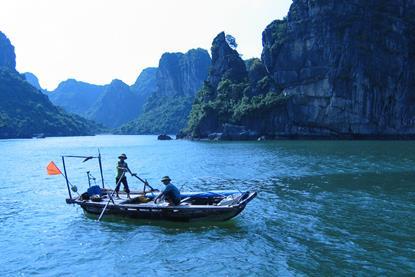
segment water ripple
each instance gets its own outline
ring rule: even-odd
[[[129,275],[234,275],[241,276],[356,275],[403,275],[415,272],[415,241],[414,237],[415,197],[415,144],[411,142],[288,141],[215,143],[182,141],[159,142],[152,136],[98,136],[94,137],[50,138],[43,140],[2,140],[0,150],[4,158],[0,162],[0,247],[3,255],[0,261],[0,275],[28,275],[56,276],[67,275],[110,276]],[[184,190],[207,190],[224,189],[257,190],[258,195],[241,215],[232,221],[220,223],[174,223],[124,219],[108,217],[98,223],[95,217],[86,216],[80,208],[65,204],[66,188],[62,176],[45,176],[45,165],[53,159],[60,165],[60,154],[95,154],[97,147],[101,148],[106,186],[114,187],[114,164],[119,153],[127,152],[130,167],[157,188],[162,188],[159,182],[161,176],[170,175],[176,185]],[[89,170],[98,178],[94,162],[68,161],[70,179],[82,190],[86,188],[85,172]],[[131,188],[138,189],[143,185],[130,178]]]

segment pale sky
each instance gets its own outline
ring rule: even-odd
[[[21,72],[30,71],[38,77],[42,87],[52,90],[62,81],[71,78],[97,84],[107,84],[113,79],[118,78],[129,84],[133,83],[142,69],[151,66],[157,66],[160,56],[165,52],[185,52],[190,49],[199,47],[209,50],[214,37],[222,31],[233,35],[239,45],[237,50],[246,58],[259,57],[262,49],[261,34],[264,29],[272,20],[284,17],[287,13],[292,0],[138,0],[0,0],[0,30],[8,36],[15,48],[17,59],[17,70]]]

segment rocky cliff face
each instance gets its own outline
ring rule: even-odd
[[[199,92],[192,107],[189,122],[189,128],[193,136],[198,137],[206,137],[213,132],[220,132],[223,123],[230,121],[230,114],[233,108],[229,104],[230,101],[239,101],[242,96],[241,91],[244,86],[242,82],[247,82],[248,76],[245,65],[238,52],[230,47],[226,41],[224,33],[222,31],[213,41],[211,49],[212,55],[212,61],[207,80]]]
[[[111,128],[117,127],[137,117],[138,113],[138,105],[139,101],[136,95],[131,91],[129,86],[121,81],[116,79],[106,86],[104,92],[100,94],[98,98],[88,112],[86,117]]]
[[[265,65],[274,80],[290,100],[285,108],[269,116],[277,135],[348,136],[354,137],[415,136],[415,1],[392,0],[340,1],[329,1],[295,0],[286,20],[272,22],[263,33],[263,42],[264,48],[262,56]]]
[[[26,81],[34,87],[40,91],[46,93],[46,91],[41,87],[38,79],[33,73],[27,72],[25,73],[23,73],[23,75]]]
[[[212,65],[210,69],[208,80],[207,80],[212,87],[217,87],[220,81],[224,78],[236,83],[242,82],[247,77],[247,73],[246,68],[244,62],[240,57],[238,52],[230,47],[227,42],[225,37],[225,33],[221,31],[213,41],[211,50],[212,56]]]
[[[159,62],[159,66],[157,70],[156,79],[157,88],[149,97],[144,107],[144,112],[134,121],[121,127],[120,132],[130,134],[153,133],[175,133],[185,126],[195,95],[198,90],[207,76],[211,60],[207,51],[202,49],[193,49],[184,54],[182,53],[167,53],[163,54]]]
[[[159,96],[182,95],[188,95],[193,96],[200,87],[202,83],[207,77],[207,71],[210,64],[210,57],[206,50],[200,49],[193,49],[185,53],[167,53],[163,54],[160,60],[157,76],[157,92]]]
[[[48,93],[47,94],[52,103],[65,109],[66,111],[74,113],[84,117],[86,117],[97,100],[104,91],[105,90],[105,86],[91,84],[73,79],[68,79],[68,80],[61,82],[56,89]]]
[[[140,99],[140,103],[143,105],[139,105],[140,112],[141,111],[149,96],[155,92],[157,88],[157,78],[156,80],[158,68],[150,67],[149,68],[145,68],[140,74],[133,85],[131,87],[131,91],[135,93]]]
[[[225,123],[243,125],[261,135],[291,137],[334,137],[357,138],[373,137],[377,138],[406,137],[415,137],[415,0],[294,0],[286,19],[273,21],[263,33],[262,69],[258,62],[255,70],[248,69],[249,82],[244,85],[243,92],[233,102],[221,101],[217,93],[221,87],[219,80],[228,80],[230,85],[235,87],[244,83],[242,79],[234,80],[222,74],[210,76],[206,88],[201,91],[193,109],[188,131],[195,136],[206,137],[208,132],[221,132]],[[219,68],[229,66],[229,62],[214,58],[212,63],[220,62]],[[228,48],[214,41],[214,47]],[[221,104],[214,106],[208,105],[212,100]]]
[[[16,66],[16,61],[15,63],[16,55],[15,57],[14,47],[6,36],[6,35],[1,32],[0,33],[0,67],[4,67],[14,71]]]

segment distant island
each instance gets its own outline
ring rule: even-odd
[[[39,132],[49,136],[93,134],[104,130],[119,134],[177,134],[181,138],[225,140],[292,138],[367,139],[414,139],[415,132],[415,4],[410,1],[396,0],[371,1],[345,0],[305,1],[294,0],[287,17],[270,23],[262,33],[263,52],[260,58],[243,60],[237,50],[236,38],[222,32],[215,37],[212,44],[211,57],[205,49],[193,49],[185,53],[166,53],[161,56],[158,67],[143,70],[133,85],[129,86],[118,79],[107,85],[100,86],[71,79],[64,81],[52,92],[41,88],[35,75],[31,73],[19,74],[15,69],[15,56],[13,46],[4,34],[0,33],[0,138],[28,137]]]
[[[47,97],[38,89],[28,83],[25,79],[24,75],[19,74],[14,67],[16,66],[14,48],[6,36],[0,32],[0,138],[30,138],[34,136],[60,136],[83,135],[89,135],[94,134],[102,130],[102,127],[95,123],[73,114],[70,114],[52,104]]]
[[[202,86],[204,81],[207,77],[211,61],[209,54],[205,49],[192,49],[185,53],[165,53],[161,56],[158,68],[147,68],[142,71],[133,85],[129,86],[119,80],[113,80],[110,84],[102,86],[71,79],[61,82],[55,90],[49,92],[39,87],[39,83],[35,75],[31,73],[25,73],[27,81],[47,95],[53,104],[57,105],[65,110],[101,124],[115,133],[124,134],[151,134],[164,133],[175,134],[187,126],[187,119],[197,92]]]

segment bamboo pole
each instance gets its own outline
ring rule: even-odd
[[[65,163],[64,156],[62,156],[62,159],[64,171],[64,175],[66,182],[69,196],[72,201],[72,196],[69,185],[69,181],[67,175]]]

